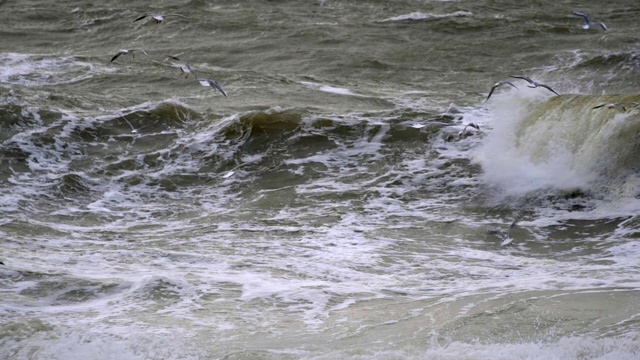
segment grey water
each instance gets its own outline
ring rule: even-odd
[[[640,109],[640,61],[637,1],[623,0],[605,6],[598,1],[303,1],[65,1],[0,1],[0,229],[0,359],[636,359],[640,354]],[[606,24],[608,32],[597,26],[586,29],[574,10]],[[559,95],[542,88],[532,88],[512,75],[529,77],[552,87]],[[229,96],[197,82],[197,77],[215,80]],[[169,13],[161,24],[138,16]],[[486,100],[497,81],[511,81],[518,87],[501,86]],[[180,70],[188,65],[194,71],[188,77]],[[500,233],[513,240],[504,247]],[[137,50],[112,58],[122,49]]]

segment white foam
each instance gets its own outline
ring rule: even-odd
[[[616,134],[624,131],[616,121],[602,123],[599,118],[591,117],[590,112],[583,115],[574,108],[562,108],[571,105],[571,99],[565,100],[569,105],[563,104],[556,100],[553,104],[536,89],[525,89],[521,91],[499,96],[492,100],[490,111],[493,118],[491,122],[492,129],[483,145],[476,151],[474,160],[481,165],[484,171],[483,180],[489,184],[496,185],[509,194],[520,196],[541,189],[573,190],[578,189],[593,189],[592,185],[603,171],[611,172],[610,163],[599,161],[604,156],[609,155],[607,148],[619,141]]]
[[[457,11],[452,13],[442,14],[425,13],[417,11],[407,14],[397,16],[381,20],[381,22],[404,21],[415,21],[426,20],[447,18],[456,17],[468,17],[473,16],[473,13],[465,11]]]
[[[33,86],[45,86],[58,85],[72,83],[88,79],[94,76],[96,71],[95,66],[90,63],[78,60],[73,57],[51,57],[47,55],[8,53],[0,53],[0,82],[4,83],[15,84],[32,87]]]
[[[340,95],[346,95],[355,96],[356,94],[351,89],[335,87],[327,85],[311,82],[306,82],[304,81],[299,83],[309,87],[314,88],[320,91],[327,92]]]

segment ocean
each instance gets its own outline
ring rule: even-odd
[[[638,359],[640,355],[640,45],[638,0],[619,0],[603,6],[601,1],[431,0],[292,0],[272,1],[166,0],[154,1],[0,1],[0,333],[0,359],[386,359]],[[573,12],[586,13],[594,24],[585,29],[585,21]],[[546,85],[534,87],[522,77]]]

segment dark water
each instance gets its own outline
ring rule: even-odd
[[[640,233],[640,57],[637,21],[640,9],[636,1],[601,2],[437,1],[157,1],[150,5],[120,1],[59,3],[33,0],[0,2],[0,213],[0,356],[9,359],[636,359],[640,352],[640,278],[638,238]],[[585,12],[609,28],[585,28],[573,11]],[[524,75],[549,85],[559,96],[509,75]],[[195,77],[215,79],[229,96],[200,84]],[[169,14],[161,25],[139,15]],[[496,81],[511,81],[518,88],[502,85],[485,101]],[[139,50],[109,61],[122,49]],[[184,78],[186,63],[196,73]]]

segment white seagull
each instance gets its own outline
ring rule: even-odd
[[[184,18],[188,18],[186,16],[178,14],[147,14],[140,16],[133,21],[137,21],[141,20],[145,18],[150,17],[156,24],[164,23],[165,19],[165,17],[170,16],[176,16]]]
[[[499,81],[498,83],[497,81],[491,89],[490,92],[487,97],[485,101],[485,102],[489,100],[490,96],[492,95],[496,88],[502,85],[507,84],[517,89],[519,88],[512,83],[508,81]]]
[[[559,95],[558,93],[549,86],[548,85],[537,82],[527,77],[523,76],[510,75],[510,77],[515,78],[522,79],[528,82],[529,83],[528,87],[532,88],[541,87],[545,88],[557,95]]]
[[[491,228],[487,229],[487,233],[491,235],[495,235],[503,239],[501,246],[504,246],[509,245],[513,242],[513,238],[510,237],[511,230],[515,227],[519,219],[520,218],[516,218],[511,224],[508,229],[507,232],[505,232],[497,228]]]
[[[112,62],[122,55],[125,55],[131,53],[132,56],[135,57],[134,54],[137,51],[142,53],[146,55],[148,55],[144,50],[140,49],[121,49],[120,51],[111,58],[110,62]]]
[[[228,97],[227,93],[223,90],[223,89],[215,80],[209,79],[197,79],[202,86],[208,87],[212,87],[216,89],[222,93],[225,97]]]
[[[583,25],[583,29],[589,29],[593,24],[598,25],[607,32],[608,29],[604,23],[602,22],[592,22],[588,17],[586,14],[578,12],[572,12],[573,15],[581,17],[585,22],[585,25]]]
[[[189,75],[193,73],[196,77],[197,79],[197,76],[195,72],[188,63],[182,63],[184,64],[179,67],[181,71],[185,78],[185,79],[189,77]],[[170,55],[167,55],[167,57],[177,61],[181,61],[178,57]]]

